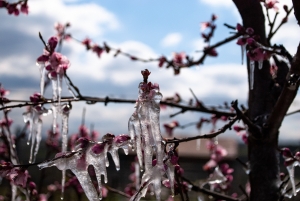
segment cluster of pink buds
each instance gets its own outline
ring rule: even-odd
[[[243,35],[242,37],[238,39],[237,44],[244,47],[247,46],[248,48],[247,56],[248,56],[250,60],[263,62],[261,61],[266,60],[268,60],[271,56],[272,55],[271,51],[269,51],[263,48],[263,46],[259,44],[260,40],[260,38],[259,36],[254,34],[254,30],[251,28],[250,27],[245,29],[242,25],[238,24],[237,24],[236,28],[239,34]]]
[[[47,67],[45,68],[48,72],[48,77],[51,79],[56,80],[58,76],[58,75],[62,77],[63,76],[65,71],[69,68],[70,64],[70,63],[66,56],[62,55],[61,53],[55,52],[55,49],[57,45],[58,41],[57,37],[51,37],[48,41],[48,45],[45,47],[43,55],[37,58],[37,62],[39,65],[43,65]]]
[[[276,3],[280,3],[276,0],[261,0],[262,3],[263,1],[264,6],[268,9],[274,9],[277,13],[278,11],[278,6],[277,8]]]
[[[26,187],[28,178],[29,178],[29,175],[27,170],[19,167],[15,167],[14,165],[9,162],[1,161],[0,164],[0,176],[3,177],[7,178],[9,180],[14,184],[18,186],[20,186],[24,188]]]
[[[29,12],[28,7],[27,0],[23,0],[22,2],[22,0],[15,3],[10,3],[4,0],[0,0],[0,8],[6,8],[8,12],[9,16],[10,15],[14,14],[13,15],[17,16],[21,13],[20,12],[27,15]]]
[[[244,127],[242,127],[238,125],[234,125],[233,128],[234,132],[235,130],[238,136],[241,136],[242,140],[245,144],[248,144],[248,136],[246,132],[246,128]]]
[[[61,40],[61,39],[68,40],[71,38],[71,34],[67,33],[66,34],[66,29],[72,25],[68,22],[66,24],[62,24],[57,22],[57,23],[54,24],[54,27],[57,32],[57,38]]]
[[[209,45],[212,37],[213,37],[216,26],[215,22],[217,18],[217,16],[213,14],[210,21],[206,22],[202,22],[201,25],[201,31],[202,31],[201,35],[204,40],[204,42],[208,44],[208,46],[204,48],[204,51],[207,55],[215,57],[218,55],[217,51],[213,48],[212,50]],[[206,33],[203,31],[208,30],[208,32]]]
[[[216,144],[214,140],[211,140],[207,142],[207,147],[208,149],[211,153],[210,160],[203,166],[203,170],[208,171],[209,171],[217,166],[220,161],[228,154],[225,148],[218,144]]]
[[[103,46],[101,46],[95,43],[93,45],[92,42],[89,38],[87,38],[82,41],[83,46],[84,44],[87,50],[91,50],[95,53],[96,53],[99,58],[100,58],[103,52],[109,53],[111,49],[108,45],[104,42]],[[117,50],[117,52],[116,55],[118,52]],[[133,57],[132,59],[134,60]]]
[[[173,130],[177,127],[179,127],[179,122],[177,121],[173,121],[167,124],[165,124],[163,125],[165,129],[168,136],[171,137],[173,136]]]
[[[281,152],[285,161],[284,160],[284,165],[287,166],[293,165],[295,163],[299,163],[300,161],[300,152],[296,152],[295,154],[292,153],[289,148],[285,148],[281,149]]]

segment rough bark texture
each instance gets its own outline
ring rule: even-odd
[[[277,98],[273,92],[273,82],[269,70],[270,65],[268,61],[264,61],[262,70],[258,70],[258,65],[256,62],[254,77],[254,86],[253,90],[249,90],[249,97],[248,101],[249,109],[248,115],[249,119],[253,121],[254,124],[260,128],[262,132],[249,132],[248,156],[251,172],[250,170],[249,179],[251,188],[250,199],[252,201],[275,201],[279,199],[278,189],[279,185],[278,181],[279,177],[279,160],[277,148],[277,136],[275,139],[270,137],[270,133],[264,127],[269,114],[271,113]],[[260,1],[258,0],[234,0],[235,3],[242,17],[244,28],[250,27],[254,29],[255,34],[259,35],[262,44],[266,44],[265,20]],[[248,73],[249,75],[249,60],[247,63]]]

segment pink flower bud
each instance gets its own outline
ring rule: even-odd
[[[105,147],[105,143],[98,143],[94,145],[94,146],[90,149],[94,152],[92,153],[99,154],[103,152]]]
[[[52,51],[53,53],[57,45],[58,41],[57,37],[53,36],[54,37],[49,38],[48,42],[51,53]]]

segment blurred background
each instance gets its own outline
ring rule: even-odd
[[[225,27],[224,23],[234,26],[238,23],[242,23],[239,14],[231,0],[150,1],[150,0],[103,1],[89,0],[28,0],[29,14],[17,16],[9,15],[5,9],[0,9],[0,81],[3,87],[11,92],[6,98],[21,100],[29,100],[29,96],[39,91],[40,74],[35,62],[37,57],[43,53],[43,45],[38,36],[38,31],[42,34],[45,40],[56,34],[54,24],[58,22],[63,24],[70,23],[68,31],[76,39],[81,41],[88,37],[95,43],[102,45],[104,41],[110,46],[144,59],[157,58],[163,55],[171,59],[174,52],[180,53],[184,52],[191,57],[198,58],[202,55],[201,50],[206,46],[201,35],[201,23],[209,21],[213,13],[218,17],[216,21],[217,28],[211,42],[213,44],[231,35],[232,30]],[[103,53],[99,59],[95,53],[86,50],[85,46],[75,40],[64,41],[61,52],[69,58],[71,66],[67,73],[83,95],[101,97],[109,97],[129,99],[137,99],[138,85],[142,79],[140,71],[146,68],[151,71],[149,81],[158,83],[163,97],[169,97],[178,92],[186,104],[193,97],[189,89],[193,90],[198,99],[208,106],[217,106],[237,99],[240,104],[247,105],[248,80],[246,66],[242,64],[241,48],[233,41],[216,49],[218,57],[208,57],[203,65],[181,70],[180,74],[175,76],[172,69],[158,68],[158,62],[146,63],[135,61],[121,55],[114,57],[114,53]],[[73,108],[70,114],[70,122],[69,135],[77,132],[83,117],[82,112],[85,108],[85,124],[103,135],[109,132],[116,135],[127,132],[127,123],[129,118],[134,111],[134,104],[123,103],[119,104],[110,103],[106,106],[102,103],[87,106],[84,102],[73,103]],[[281,28],[273,39],[273,43],[283,44],[290,53],[294,55],[299,39],[299,28],[293,15],[290,15],[289,21]],[[298,121],[299,113],[286,118],[281,128],[280,142],[282,146],[288,145],[299,146],[299,133],[300,125]],[[197,121],[202,117],[210,118],[210,115],[190,111],[170,119],[170,115],[180,111],[175,108],[168,108],[161,111],[161,125],[176,120],[182,125]],[[233,131],[228,131],[220,137],[226,142],[232,142],[235,148],[234,153],[227,159],[233,162],[238,155],[246,158],[246,151],[239,136]],[[195,175],[209,157],[200,151],[198,157],[187,154],[181,159],[189,162],[186,168],[196,167]],[[8,115],[14,120],[13,129],[17,134],[25,125],[22,115],[26,108],[15,108]],[[183,129],[175,129],[173,134],[177,137],[197,135],[201,134],[194,126]],[[51,128],[52,115],[43,117],[43,136],[47,135],[47,130]],[[298,96],[289,111],[300,109],[300,100]],[[46,90],[45,97],[51,98],[52,90],[50,85]],[[282,4],[279,4],[279,20],[284,16]],[[207,133],[211,130],[211,126],[203,126],[201,133]],[[64,84],[63,96],[71,96]],[[21,150],[28,150],[25,139]],[[208,175],[198,176],[194,180],[204,178]],[[281,1],[290,7],[291,2]],[[167,132],[161,127],[162,132],[165,137]],[[38,158],[43,160],[43,150]],[[109,172],[109,178],[116,173]],[[190,159],[196,157],[192,164]]]

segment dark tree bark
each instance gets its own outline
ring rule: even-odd
[[[249,179],[251,188],[250,201],[274,201],[278,200],[280,195],[279,188],[279,160],[278,141],[279,129],[284,117],[296,94],[299,85],[298,80],[292,88],[286,81],[282,82],[282,86],[275,88],[274,83],[269,72],[270,65],[268,61],[264,61],[263,68],[259,71],[257,61],[255,65],[254,82],[254,87],[252,91],[249,87],[249,94],[248,101],[249,109],[247,115],[252,122],[255,128],[249,126],[248,153],[248,157],[250,165],[250,170]],[[243,21],[243,26],[246,28],[250,27],[254,29],[255,34],[259,35],[261,44],[267,45],[265,26],[265,21],[260,0],[232,0],[238,9]],[[289,73],[292,74],[299,74],[300,65],[299,58],[300,53],[299,48]],[[280,69],[278,77],[285,78],[287,75],[287,65],[284,63],[276,62]],[[247,62],[248,76],[249,74],[249,59]],[[295,10],[295,14],[300,13]],[[300,3],[296,0],[292,0],[295,2]]]

